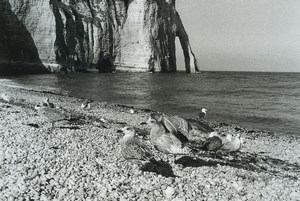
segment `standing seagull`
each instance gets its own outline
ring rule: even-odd
[[[51,103],[48,97],[47,98],[46,97],[44,101],[43,99],[42,105],[47,107],[54,108],[55,107],[53,103]]]
[[[151,129],[150,134],[150,139],[155,148],[161,152],[168,154],[181,155],[190,154],[190,150],[191,151],[188,147],[184,146],[184,143],[177,138],[174,134],[167,130],[165,126],[158,120],[156,119],[152,116],[150,116],[147,122]]]
[[[91,108],[91,103],[90,105],[91,101],[89,100],[85,100],[81,105],[81,109],[86,110],[90,110]]]
[[[125,160],[130,162],[139,166],[141,166],[150,161],[153,157],[149,150],[147,146],[137,139],[135,138],[136,134],[134,128],[127,126],[126,126],[120,130],[125,134],[123,138],[122,138],[120,142],[121,144],[121,154],[122,156]],[[127,173],[129,170],[128,168]]]
[[[199,114],[199,119],[202,119],[206,117],[207,113],[208,110],[206,108],[202,108],[200,113]]]
[[[54,127],[55,122],[63,121],[67,121],[70,120],[70,116],[63,111],[64,110],[60,110],[57,108],[53,108],[45,106],[36,105],[35,108],[35,110],[37,110],[40,116],[44,118],[47,121],[51,123],[53,129]]]

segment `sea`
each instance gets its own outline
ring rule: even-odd
[[[64,75],[58,74],[30,75],[24,75],[5,77],[0,77],[0,84],[16,86],[24,86],[35,89],[52,91],[76,97],[84,98],[111,103],[132,106],[143,109],[150,109],[190,118],[196,117],[203,107],[208,110],[206,118],[210,121],[235,125],[255,130],[268,131],[275,134],[282,135],[300,135],[300,73],[281,73],[259,72],[212,72],[208,71],[197,74],[187,74],[182,72],[174,73],[157,73],[153,74],[143,73],[133,73],[119,72],[112,74],[88,73],[77,73]]]

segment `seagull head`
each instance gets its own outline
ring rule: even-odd
[[[37,104],[39,105],[35,105],[34,108],[34,109],[38,111],[39,110],[41,109],[41,105]]]
[[[47,97],[43,100],[43,104],[47,104],[47,106],[50,102],[50,99]]]
[[[243,144],[244,143],[244,139],[241,134],[237,134],[236,137],[236,139],[240,140],[240,143]]]
[[[121,131],[121,132],[125,134],[125,137],[135,137],[136,133],[134,128],[129,126],[126,126],[122,128]]]
[[[87,101],[81,104],[81,109],[85,109],[89,110],[91,107],[91,106],[90,102]]]
[[[50,102],[49,103],[49,98],[45,98],[42,103],[43,106],[48,106]]]
[[[220,136],[222,140],[223,144],[224,143],[232,141],[232,135],[229,133],[222,133]]]
[[[156,125],[160,123],[158,122],[161,122],[163,117],[161,116],[163,115],[155,114],[151,114],[146,123],[151,127]]]
[[[208,110],[206,108],[202,108],[201,111],[202,112],[206,114]]]

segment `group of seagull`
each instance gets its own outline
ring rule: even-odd
[[[231,133],[224,133],[220,134],[211,128],[207,129],[209,126],[199,121],[201,129],[197,129],[197,133],[200,135],[204,133],[207,137],[201,138],[203,140],[196,146],[189,139],[190,135],[189,134],[195,131],[191,124],[195,125],[195,121],[186,120],[177,116],[172,116],[162,113],[157,113],[155,114],[151,114],[146,123],[147,123],[151,130],[149,135],[150,141],[156,150],[165,154],[172,155],[184,155],[195,156],[195,153],[199,153],[199,149],[209,151],[216,153],[223,152],[235,152],[240,150],[243,142],[241,135],[237,135],[233,137]],[[142,141],[137,138],[137,134],[134,128],[130,126],[126,126],[120,130],[124,133],[124,136],[121,140],[121,153],[124,159],[135,164],[140,165],[150,162],[153,158],[153,153],[151,153],[149,148]],[[204,119],[207,109],[202,109],[202,112],[199,116]],[[199,148],[195,151],[195,147]]]
[[[203,121],[206,115],[207,111],[204,107],[201,111],[197,120],[193,119],[184,119],[176,115],[172,116],[164,113],[151,113],[148,119],[145,123],[150,127],[150,133],[149,138],[151,143],[156,150],[165,154],[172,155],[188,155],[193,156],[199,149],[217,153],[220,152],[235,152],[240,150],[243,140],[240,134],[234,136],[230,133],[220,133],[216,131]],[[151,161],[154,157],[154,155],[150,148],[138,138],[135,128],[131,126],[126,126],[118,131],[124,133],[124,137],[120,140],[121,149],[120,149],[122,157],[127,161],[140,166]],[[51,124],[53,129],[55,123],[61,121],[68,121],[72,119],[71,115],[61,107],[57,107],[46,98],[42,102],[41,104],[35,105],[35,109],[41,117],[42,117]],[[81,104],[81,109],[88,110],[91,108],[90,101],[86,101]],[[5,94],[1,94],[1,98],[6,102],[16,101]],[[196,136],[201,136],[199,141],[195,143],[192,142],[192,136]],[[135,112],[129,111],[132,115]]]

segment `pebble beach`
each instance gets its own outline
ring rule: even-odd
[[[4,92],[13,98],[25,100],[8,103],[0,99],[0,200],[142,200],[169,200],[176,201],[209,200],[291,200],[295,201],[300,200],[300,138],[296,136],[281,136],[272,134],[268,132],[242,128],[238,126],[214,122],[208,122],[217,131],[236,133],[242,133],[245,141],[240,152],[229,154],[223,154],[217,157],[210,153],[199,153],[198,157],[180,156],[169,156],[158,152],[151,146],[148,135],[150,131],[149,126],[140,123],[146,121],[150,113],[148,109],[141,109],[101,102],[92,102],[91,110],[83,110],[79,107],[85,99],[72,97],[62,94],[14,87],[0,86],[0,93]],[[122,137],[117,131],[126,125],[135,127],[141,141],[150,147],[156,157],[160,159],[158,163],[149,163],[140,168],[133,165],[127,175],[124,161],[119,153],[119,142]],[[43,119],[34,109],[35,105],[40,103],[47,96],[54,104],[63,108],[72,114],[81,118],[75,123],[58,122],[52,130],[51,124]]]

